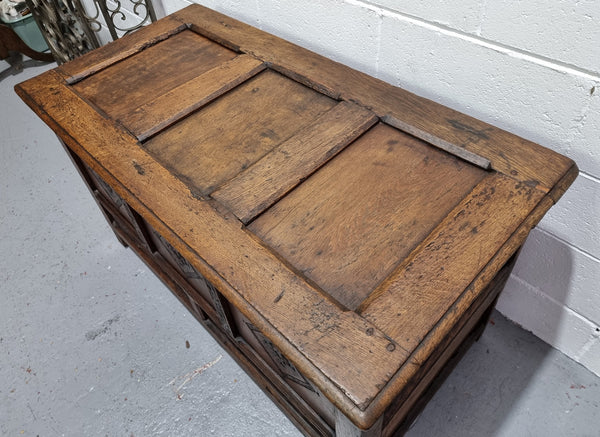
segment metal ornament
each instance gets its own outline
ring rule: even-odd
[[[112,1],[110,7],[107,0],[95,0],[91,3],[94,9],[93,14],[89,14],[80,0],[26,0],[27,4],[31,11],[54,57],[59,64],[69,61],[101,45],[98,35],[103,29],[107,29],[111,38],[115,40],[144,26],[157,19],[152,0],[130,0],[131,9],[124,8],[120,0]]]

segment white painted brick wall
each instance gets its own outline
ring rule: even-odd
[[[373,0],[362,2],[371,4],[405,16],[436,24],[436,25],[459,30],[470,33],[477,33],[480,27],[483,8],[480,0],[462,0],[458,2],[455,0],[431,0],[427,1],[419,0]]]
[[[504,0],[467,0],[458,3],[450,0],[415,1],[367,0],[298,1],[286,0],[196,0],[200,3],[411,91],[493,124],[576,159],[582,173],[572,187],[532,233],[498,306],[504,314],[600,375],[600,17],[600,2],[596,0],[554,0],[519,2]],[[171,13],[189,4],[186,0],[162,0],[165,13]]]
[[[538,227],[533,230],[522,250],[521,256],[512,273],[528,284],[534,284],[536,288],[560,304],[566,306],[586,318],[592,323],[600,326],[600,299],[597,298],[598,282],[600,275],[600,265],[594,257],[571,246],[571,245]]]
[[[494,0],[485,2],[485,7],[482,15],[481,36],[489,40],[547,58],[551,62],[563,63],[596,74],[600,71],[600,3],[596,0],[584,0],[580,1],[566,0],[532,1]]]

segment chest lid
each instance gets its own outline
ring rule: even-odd
[[[56,132],[79,155],[256,325],[314,384],[359,426],[367,427],[376,419],[473,303],[494,275],[519,247],[531,229],[574,179],[578,170],[572,161],[547,149],[368,76],[196,4],[106,46],[18,86],[16,91]]]

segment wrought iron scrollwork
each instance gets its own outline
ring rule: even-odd
[[[121,0],[93,0],[88,3],[95,9],[89,14],[80,0],[25,0],[46,40],[51,51],[58,63],[63,63],[72,59],[100,46],[98,35],[104,28],[108,30],[111,38],[115,40],[142,27],[157,19],[155,10],[151,0],[130,0],[130,9],[125,8]]]
[[[98,40],[90,28],[84,14],[84,10],[79,0],[27,0],[28,5],[51,51],[58,63],[64,63],[99,46]]]
[[[132,11],[136,18],[132,24],[131,19],[125,11],[120,0],[114,0],[114,8],[111,8],[106,0],[95,0],[95,3],[102,13],[105,22],[113,40],[136,30],[151,22],[156,21],[156,14],[151,0],[131,0]]]

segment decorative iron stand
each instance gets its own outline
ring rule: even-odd
[[[130,0],[131,9],[125,9],[121,0],[115,0],[108,3],[108,0],[91,0],[94,10],[91,15],[80,0],[26,0],[29,7],[54,57],[59,64],[69,61],[101,45],[98,35],[103,29],[107,29],[111,38],[115,40],[157,19],[156,13],[151,0]]]

